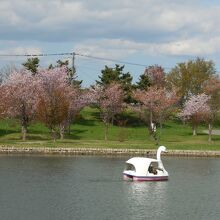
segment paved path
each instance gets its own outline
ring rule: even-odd
[[[215,135],[220,135],[220,130],[212,130],[212,134]],[[207,130],[203,130],[204,133],[208,134],[209,131]]]

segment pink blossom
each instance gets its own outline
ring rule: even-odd
[[[176,101],[177,103],[178,98],[175,90],[171,91],[167,91],[164,87],[151,86],[147,90],[141,91],[143,90],[138,90],[134,92],[133,96],[139,103],[137,107],[137,105],[133,107],[133,110],[139,113],[139,115],[146,124],[148,128],[150,135],[154,135],[153,136],[157,141],[156,133],[155,135],[155,130],[152,126],[153,124],[158,123],[159,123],[161,128],[164,120],[170,115],[174,108],[173,109],[173,105]]]
[[[5,83],[1,85],[2,97],[1,96],[2,101],[1,108],[3,109],[2,112],[3,115],[9,117],[15,118],[19,118],[22,126],[23,139],[27,138],[26,137],[27,127],[30,121],[33,119],[36,112],[37,102],[36,87],[36,83],[35,79],[29,71],[23,70],[19,70],[21,71],[13,71]]]
[[[172,106],[177,100],[176,92],[174,91],[168,91],[164,88],[158,88],[154,86],[155,87],[151,87],[146,91],[138,90],[134,92],[134,98],[138,100],[145,109],[153,113],[158,114]]]
[[[68,83],[67,76],[67,67],[59,67],[61,68],[48,69],[50,70],[44,69],[39,71],[37,79],[36,79],[38,87],[37,89],[38,93],[38,112],[39,117],[51,130],[55,130],[55,127],[61,123],[61,122],[67,118],[69,110],[71,106],[71,100],[76,99],[77,91]]]
[[[112,83],[106,87],[98,87],[97,86],[96,91],[94,96],[97,98],[97,102],[100,108],[101,112],[101,117],[103,121],[105,124],[105,140],[107,140],[108,128],[110,122],[113,121],[116,114],[122,111],[123,107],[124,92],[123,91],[120,85],[116,83]]]
[[[160,87],[164,87],[165,83],[165,75],[164,70],[161,66],[155,65],[154,66],[150,66],[147,68],[145,70],[144,74],[149,77],[150,82],[152,86],[155,86],[159,88]]]
[[[120,85],[115,83],[113,83],[111,84],[102,90],[101,95],[100,93],[99,105],[104,115],[104,121],[108,121],[109,119],[114,117],[114,115],[118,113],[122,110],[122,106],[124,95]]]
[[[210,96],[207,95],[203,93],[204,94],[194,95],[192,96],[187,100],[181,113],[179,113],[179,118],[180,116],[183,120],[191,123],[193,128],[193,135],[196,135],[197,133],[197,128],[199,124],[200,123],[210,119],[211,115],[211,111],[210,107],[208,103],[210,99]]]
[[[210,96],[207,95],[203,93],[204,94],[195,95],[191,96],[187,102],[186,100],[186,102],[183,109],[181,113],[179,113],[179,116],[185,120],[189,120],[193,118],[201,116],[202,117],[198,118],[199,121],[203,121],[204,116],[210,113],[210,108],[208,104],[209,99],[210,101]]]

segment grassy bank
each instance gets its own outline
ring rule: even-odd
[[[126,127],[115,126],[111,126],[109,132],[109,140],[104,142],[104,127],[99,118],[99,113],[97,109],[87,108],[81,112],[81,116],[77,118],[76,122],[71,127],[71,134],[66,136],[65,140],[57,140],[55,144],[51,139],[50,132],[46,127],[39,123],[33,123],[29,128],[27,141],[22,141],[21,137],[19,124],[14,120],[0,120],[0,145],[14,146],[47,147],[85,147],[92,148],[90,147],[101,148],[127,148],[150,149],[156,149],[156,144],[149,136],[146,127],[138,119],[134,114],[130,113],[126,116],[128,120]],[[216,135],[213,135],[213,142],[208,143],[208,135],[203,133],[205,127],[201,125],[197,136],[192,136],[192,131],[190,126],[184,125],[179,121],[170,120],[163,127],[162,131],[158,130],[159,134],[161,131],[160,139],[160,144],[166,145],[168,149],[185,150],[220,150],[220,136]]]

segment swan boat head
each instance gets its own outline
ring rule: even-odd
[[[166,149],[166,147],[164,146],[160,146],[157,151],[157,160],[160,161],[161,161],[161,153],[163,152],[167,152]]]

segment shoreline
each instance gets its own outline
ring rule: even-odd
[[[0,146],[0,154],[28,154],[61,155],[93,155],[114,156],[155,156],[157,150],[147,149],[125,149],[103,148],[76,148],[44,147],[28,147]],[[190,150],[168,150],[168,152],[162,155],[164,156],[197,157],[220,157],[220,151],[214,151],[206,150],[208,151]]]

